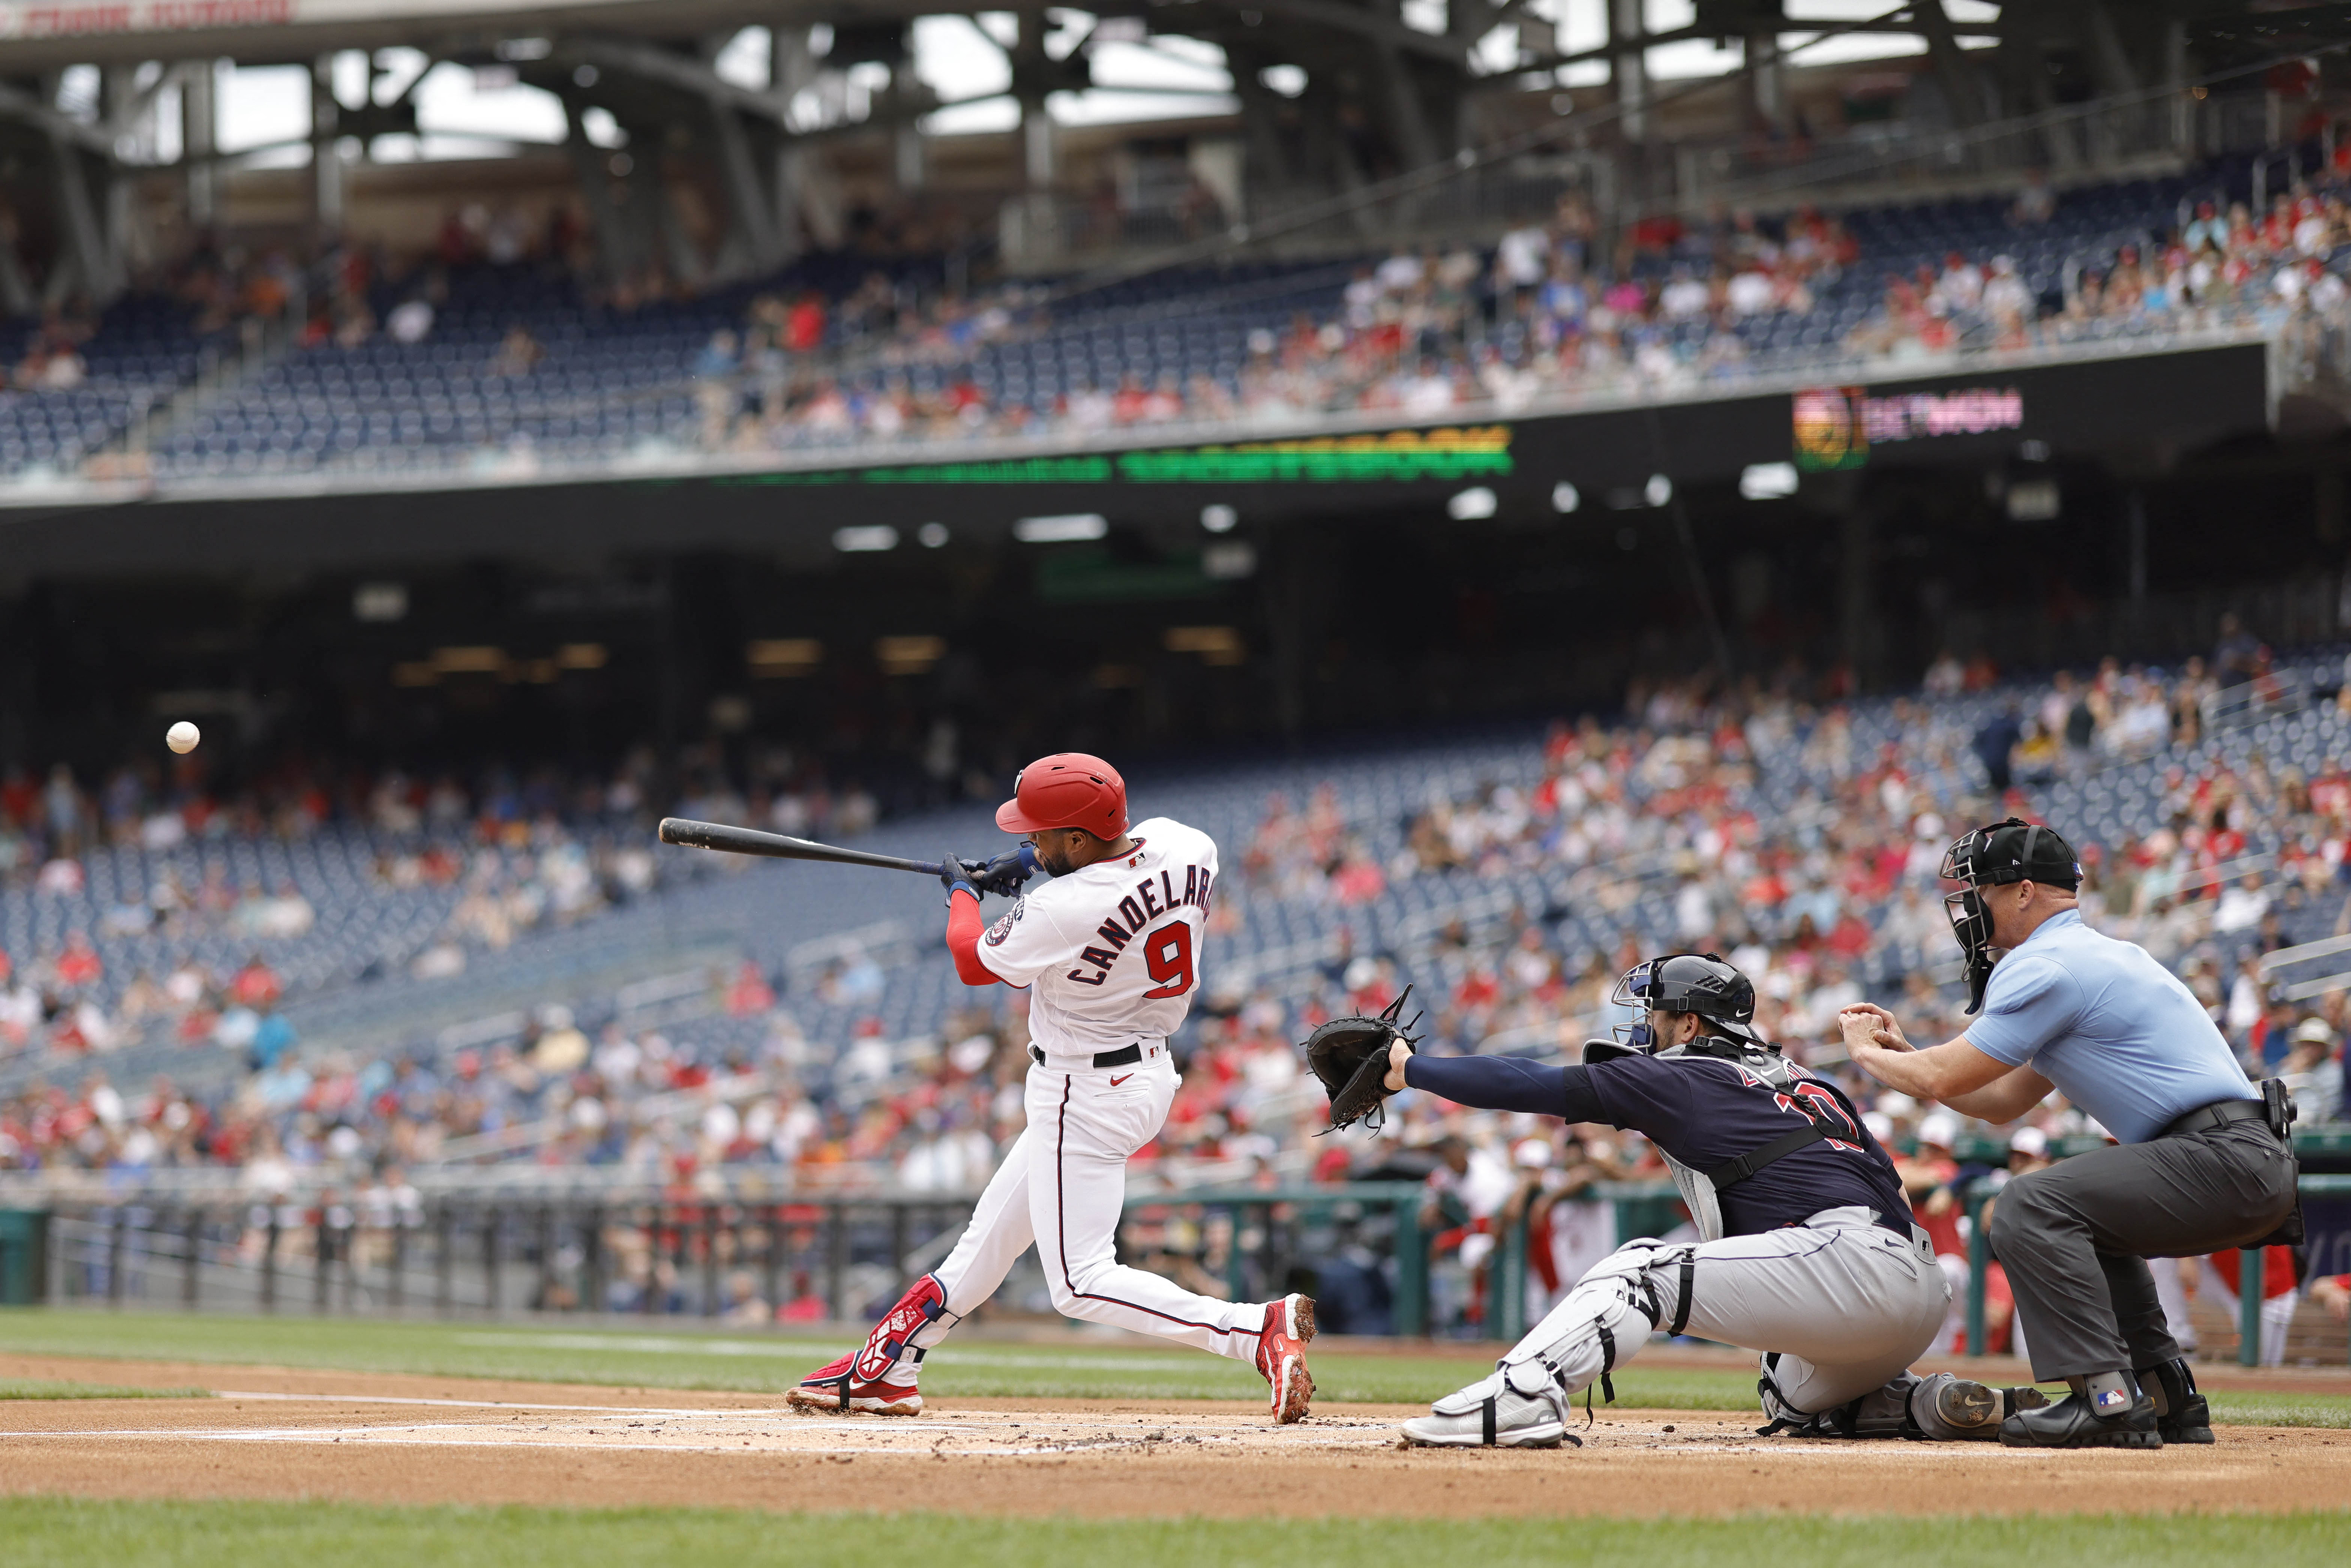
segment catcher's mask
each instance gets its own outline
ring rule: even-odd
[[[1649,1019],[1656,1011],[1696,1014],[1708,1021],[1709,1032],[1761,1046],[1765,1044],[1750,1026],[1756,1002],[1753,983],[1740,971],[1714,954],[1682,953],[1646,960],[1622,975],[1610,998],[1614,1003],[1640,1012],[1638,1022],[1616,1026],[1613,1031],[1620,1046],[1646,1054],[1656,1051],[1660,1040]]]
[[[1946,913],[1965,957],[1970,994],[1967,1015],[1980,1010],[1992,965],[1992,919],[1980,890],[2026,880],[2071,890],[2078,887],[2082,873],[2075,852],[2056,831],[2013,817],[1965,833],[1949,846],[1939,871],[1941,879],[1961,884],[1945,894]]]

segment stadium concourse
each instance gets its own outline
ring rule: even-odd
[[[2017,809],[2062,823],[2085,852],[2094,923],[2142,942],[2190,982],[2252,1069],[2287,1076],[2311,1124],[2339,1113],[2346,995],[2337,986],[2293,988],[2294,947],[2345,930],[2351,878],[2351,697],[2339,649],[2273,658],[2233,627],[2212,656],[2175,673],[2117,665],[2020,685],[1945,657],[1916,695],[1845,702],[1750,682],[1731,692],[1667,683],[1629,692],[1624,716],[1287,763],[1136,768],[1136,809],[1199,824],[1225,847],[1205,1002],[1180,1044],[1187,1079],[1146,1168],[1174,1182],[1432,1174],[1473,1266],[1503,1205],[1656,1170],[1645,1145],[1405,1098],[1385,1142],[1323,1140],[1293,1043],[1324,1017],[1382,1008],[1407,984],[1428,1010],[1428,1050],[1556,1054],[1609,1029],[1608,988],[1638,955],[1678,946],[1721,950],[1759,978],[1761,1029],[1834,1074],[1835,1009],[1863,997],[1898,1004],[1920,1040],[1958,1032],[1959,969],[1934,880],[1942,848],[1960,825]],[[413,1209],[407,1168],[501,1161],[604,1168],[690,1189],[698,1173],[766,1171],[809,1190],[970,1191],[1019,1126],[1022,994],[962,988],[936,937],[935,892],[912,879],[840,868],[747,862],[653,846],[645,778],[505,780],[293,778],[232,801],[149,789],[127,768],[86,796],[62,769],[0,789],[10,871],[0,901],[0,1169],[139,1181],[183,1167],[241,1166],[251,1192],[341,1187],[370,1210]],[[967,806],[872,823],[872,802],[792,779],[706,773],[679,810],[922,854],[988,849],[995,831]],[[1868,1092],[1949,1251],[1963,1247],[1947,1194],[1984,1168],[2097,1130],[2058,1102],[1997,1134]],[[1572,1281],[1588,1240],[1560,1235],[1555,1271]]]
[[[0,413],[0,474],[47,484],[76,474],[183,485],[301,475],[563,474],[710,452],[749,463],[787,452],[1092,435],[1129,426],[1247,432],[1355,412],[1413,419],[1505,413],[1583,397],[1680,395],[1766,375],[1899,373],[1971,355],[2343,324],[2351,244],[2341,164],[2312,159],[2308,178],[2261,203],[2253,160],[2237,155],[2168,177],[1898,206],[1643,221],[1604,255],[1594,212],[1567,193],[1551,222],[1520,224],[1495,243],[1332,260],[1176,267],[1116,284],[1023,279],[954,289],[936,257],[814,254],[777,275],[695,296],[652,277],[599,285],[575,270],[560,231],[532,255],[458,224],[425,256],[348,242],[306,263],[286,253],[192,253],[91,320],[57,313],[17,324]],[[241,333],[291,312],[295,325],[203,387],[199,373],[237,355]]]

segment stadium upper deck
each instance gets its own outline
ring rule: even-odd
[[[543,262],[461,263],[340,288],[298,339],[221,387],[187,390],[140,455],[102,455],[170,384],[197,372],[199,311],[152,298],[125,299],[78,345],[32,327],[16,392],[0,405],[0,466],[46,494],[62,475],[140,475],[161,494],[490,483],[947,455],[985,444],[993,455],[1034,444],[1129,446],[1343,427],[1518,416],[1610,402],[1720,397],[1754,387],[1951,371],[1994,354],[2003,364],[2218,335],[2253,339],[2314,328],[2324,346],[2345,321],[2351,227],[2331,174],[2256,216],[2250,165],[2241,159],[2187,175],[2068,189],[2046,214],[1996,197],[1656,229],[1614,267],[1593,253],[1589,214],[1569,204],[1552,225],[1520,225],[1499,245],[1341,261],[1182,268],[1077,293],[1012,283],[967,298],[946,291],[935,268],[813,256],[770,277],[683,300],[618,301]]]

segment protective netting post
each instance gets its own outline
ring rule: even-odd
[[[2260,1365],[2265,1256],[2262,1249],[2245,1249],[2239,1251],[2240,1275],[2240,1322],[2241,1341],[2238,1358],[2241,1364],[2247,1366]]]
[[[1987,1277],[1991,1260],[1987,1216],[1991,1197],[1988,1193],[1980,1197],[1972,1207],[1969,1250],[1969,1275],[1967,1287],[1966,1322],[1969,1355],[1982,1356],[1990,1354],[1986,1319]]]

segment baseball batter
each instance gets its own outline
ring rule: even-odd
[[[1312,1300],[1297,1294],[1271,1303],[1233,1303],[1199,1295],[1114,1260],[1114,1233],[1123,1210],[1125,1161],[1158,1134],[1179,1081],[1167,1043],[1193,1005],[1218,866],[1217,847],[1204,832],[1163,817],[1129,825],[1125,786],[1117,772],[1099,758],[1066,752],[1026,767],[996,821],[1029,842],[980,866],[946,856],[947,943],[965,983],[1032,988],[1025,1129],[989,1183],[953,1253],[886,1312],[861,1350],[809,1375],[788,1396],[799,1407],[910,1416],[922,1408],[917,1378],[925,1354],[998,1287],[1014,1261],[1034,1242],[1057,1309],[1071,1316],[1157,1334],[1256,1365],[1269,1382],[1274,1419],[1292,1423],[1307,1415],[1313,1388],[1301,1347],[1315,1334]],[[1051,878],[983,928],[978,890],[1015,894],[1037,868]]]
[[[1558,1068],[1505,1057],[1420,1057],[1400,1038],[1384,1043],[1386,1092],[1418,1087],[1462,1104],[1552,1114],[1644,1132],[1667,1156],[1702,1238],[1693,1245],[1635,1239],[1603,1260],[1482,1379],[1441,1400],[1402,1429],[1408,1443],[1434,1446],[1556,1447],[1566,1439],[1570,1399],[1635,1355],[1655,1332],[1687,1333],[1761,1352],[1760,1392],[1768,1431],[1830,1437],[1994,1438],[2007,1411],[2039,1399],[2031,1390],[1998,1390],[1942,1373],[1922,1379],[1906,1370],[1935,1340],[1950,1294],[1925,1234],[1914,1226],[1895,1167],[1843,1092],[1789,1061],[1750,1028],[1755,991],[1746,975],[1711,955],[1680,954],[1645,961],[1620,979],[1614,1000],[1640,1013],[1625,1043],[1590,1042],[1582,1065]]]

